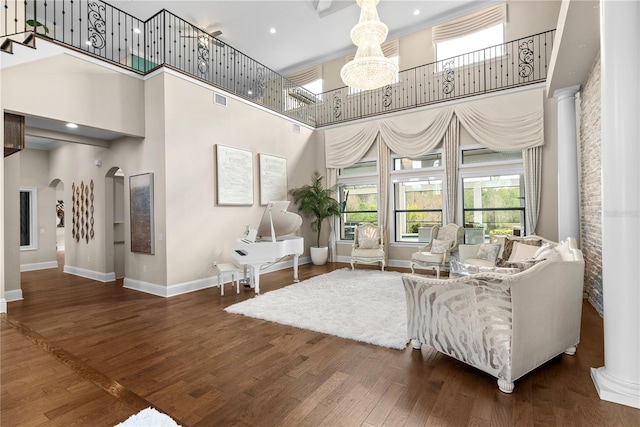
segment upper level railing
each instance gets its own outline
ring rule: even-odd
[[[56,42],[141,74],[146,74],[161,66],[167,66],[243,98],[306,124],[314,125],[316,95],[300,87],[279,74],[209,34],[167,11],[163,10],[146,21],[142,21],[107,3],[97,0],[0,0],[0,37],[16,35],[32,32]]]
[[[544,32],[495,46],[402,71],[398,73],[397,81],[376,90],[357,92],[345,87],[322,93],[316,106],[316,126],[320,127],[372,116],[418,107],[545,81],[547,76],[553,44],[555,30]]]
[[[301,87],[211,35],[163,9],[144,22],[109,4],[98,0],[0,0],[0,37],[34,32],[43,37],[141,74],[147,74],[162,66],[171,68],[308,125],[320,127],[509,88],[546,81],[555,30],[549,31],[445,60],[401,71],[396,82],[376,90],[354,93],[347,86],[317,95]]]

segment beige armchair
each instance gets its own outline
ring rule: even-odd
[[[364,223],[357,226],[355,230],[351,256],[351,266],[353,271],[355,263],[370,264],[381,263],[381,269],[384,270],[385,264],[385,256],[383,236],[383,230],[379,227],[369,223]]]
[[[440,269],[448,265],[451,260],[455,259],[453,253],[457,251],[459,245],[464,242],[464,228],[456,224],[451,223],[441,227],[437,225],[433,226],[431,233],[431,240],[428,244],[412,254],[411,263],[411,270],[413,274],[416,267],[435,270],[437,279],[440,277]]]

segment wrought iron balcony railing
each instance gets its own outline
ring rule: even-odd
[[[547,76],[553,44],[555,29],[495,46],[399,72],[397,81],[380,89],[354,93],[348,86],[320,94],[316,109],[316,126],[320,127],[339,123],[452,100],[545,81]]]
[[[555,29],[500,45],[399,72],[397,82],[376,90],[353,93],[346,87],[317,95],[301,87],[211,35],[163,9],[144,22],[109,4],[98,0],[0,0],[0,37],[32,33],[141,74],[147,74],[162,66],[168,67],[308,125],[319,127],[494,91],[545,81],[549,64]]]

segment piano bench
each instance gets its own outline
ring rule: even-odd
[[[231,273],[231,283],[235,282],[237,294],[241,293],[240,292],[239,283],[240,268],[233,264],[229,263],[222,264],[214,264],[217,271],[218,285],[220,288],[221,296],[224,296],[224,283],[223,279],[224,273]]]

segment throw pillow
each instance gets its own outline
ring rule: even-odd
[[[533,258],[538,249],[536,246],[525,244],[516,241],[513,245],[512,251],[510,257],[507,261],[514,262],[522,261],[526,259]]]
[[[451,246],[451,241],[449,240],[442,240],[434,239],[432,242],[430,252],[434,254],[442,254],[446,252]]]
[[[374,237],[361,237],[359,240],[359,248],[362,249],[377,249],[379,246],[378,239]]]
[[[476,256],[476,258],[485,260],[493,262],[496,260],[501,247],[499,244],[493,244],[487,243],[489,244],[482,244],[480,247]]]
[[[504,242],[504,248],[502,254],[500,258],[505,261],[508,261],[510,258],[514,242],[516,242],[527,245],[537,246],[541,246],[542,241],[538,239],[523,239],[519,238],[507,237]]]
[[[561,256],[553,245],[549,243],[546,243],[538,249],[534,255],[534,260],[557,260],[561,259]]]

